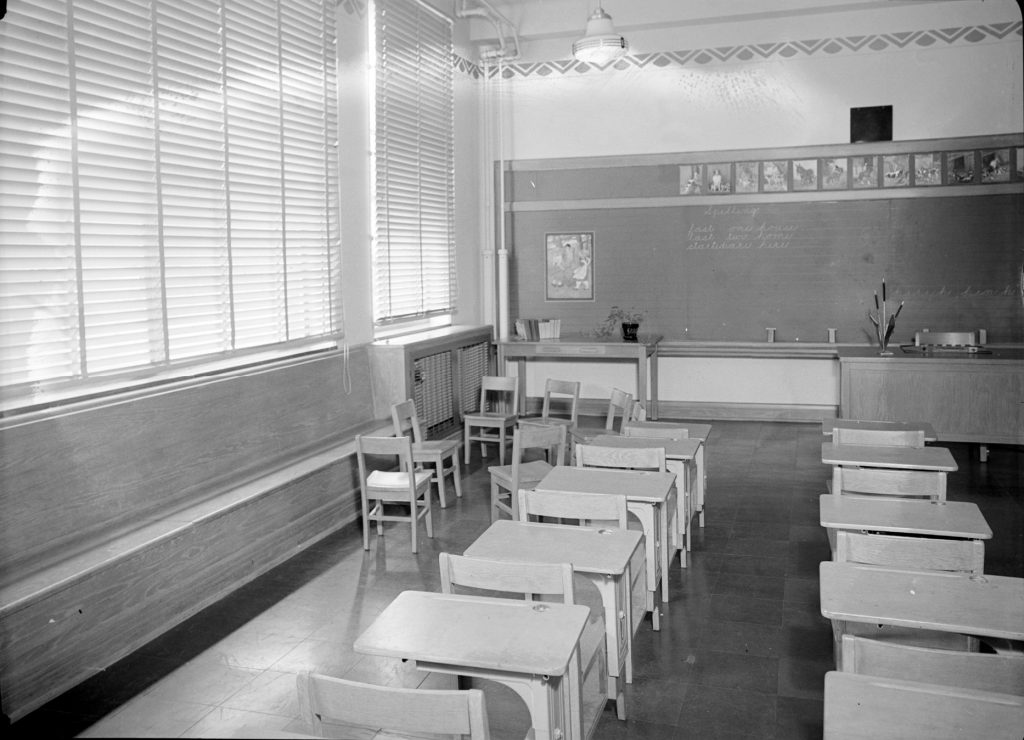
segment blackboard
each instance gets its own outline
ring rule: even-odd
[[[1021,266],[1024,261],[1024,195],[1003,193],[965,196],[732,204],[703,201],[698,204],[514,212],[509,221],[511,316],[561,318],[563,333],[596,330],[613,304],[647,310],[643,331],[662,332],[667,340],[763,341],[766,327],[776,327],[776,341],[825,342],[828,328],[836,328],[839,342],[867,343],[874,334],[867,313],[885,278],[890,310],[905,301],[893,340],[909,342],[917,330],[987,329],[989,343],[1024,341]],[[594,232],[594,301],[545,301],[545,233]]]

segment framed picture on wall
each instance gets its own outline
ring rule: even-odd
[[[788,162],[784,160],[771,160],[762,162],[762,184],[764,192],[784,192],[789,190],[788,185]]]
[[[845,190],[848,185],[848,163],[846,158],[826,158],[822,160],[822,189],[827,190]]]
[[[569,301],[581,300],[586,301],[594,301],[594,232],[576,232],[574,233],[549,233],[545,235],[545,254],[546,300]]]
[[[793,189],[797,191],[816,190],[818,185],[818,160],[814,159],[809,159],[805,160],[793,160]]]
[[[722,163],[720,164],[710,164],[706,166],[707,176],[707,188],[709,193],[714,194],[722,194],[732,192],[732,176],[731,178],[732,167],[731,163]]]
[[[759,172],[759,166],[758,162],[740,162],[736,164],[735,187],[735,192],[744,193],[756,193],[758,190]]]
[[[886,155],[882,157],[883,165],[883,187],[896,187],[909,185],[910,179],[909,155]]]
[[[872,155],[866,156],[858,156],[850,158],[850,169],[852,184],[852,188],[873,188],[878,186],[878,173],[876,167],[876,157]]]
[[[1010,178],[1010,157],[1008,149],[1000,149],[983,151],[981,157],[982,164],[981,173],[982,183],[1008,182]]]
[[[946,152],[946,184],[965,184],[974,182],[975,176],[975,164],[973,151],[963,151],[959,152]]]
[[[679,166],[680,176],[680,195],[701,195],[703,192],[703,166],[700,164],[688,164]]]
[[[925,186],[940,185],[942,182],[942,153],[914,153],[914,184],[917,186]]]

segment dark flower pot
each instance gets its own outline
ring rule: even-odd
[[[621,327],[623,340],[627,342],[638,342],[638,335],[639,323],[631,322],[622,322]]]

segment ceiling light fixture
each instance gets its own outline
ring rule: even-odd
[[[572,48],[574,58],[580,61],[599,65],[603,65],[626,54],[628,47],[626,39],[621,35],[615,32],[612,22],[612,18],[598,5],[587,21],[585,35],[573,43]]]

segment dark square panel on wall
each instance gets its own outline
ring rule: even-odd
[[[885,141],[892,141],[892,105],[853,108],[850,109],[850,143]]]

